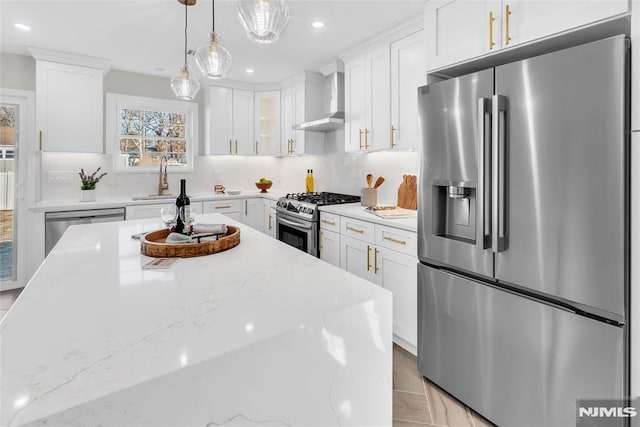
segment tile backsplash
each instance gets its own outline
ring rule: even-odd
[[[196,156],[193,173],[169,173],[169,193],[178,194],[180,178],[186,178],[189,194],[211,193],[214,184],[222,184],[228,189],[255,190],[254,183],[261,177],[270,178],[274,183],[273,189],[288,192],[305,192],[306,169],[314,169],[315,191],[329,191],[350,194],[360,194],[360,189],[366,186],[365,175],[370,172],[375,178],[382,175],[386,180],[378,190],[378,204],[396,204],[398,188],[402,181],[402,174],[418,174],[418,154],[414,151],[401,152],[355,153],[345,153],[343,148],[344,132],[340,130],[325,135],[325,154],[294,157]],[[158,173],[117,173],[112,171],[111,155],[64,153],[43,153],[41,162],[42,168],[42,200],[78,198],[80,183],[77,173],[83,168],[90,173],[99,167],[109,173],[97,185],[97,197],[121,197],[153,194],[157,192]],[[50,172],[70,172],[73,177],[70,182],[49,182],[46,175]]]

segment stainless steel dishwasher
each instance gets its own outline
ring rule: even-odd
[[[120,208],[115,208],[51,212],[45,214],[45,255],[48,255],[51,250],[69,226],[79,224],[84,224],[108,222],[125,220],[125,207]]]

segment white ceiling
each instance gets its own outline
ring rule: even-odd
[[[0,51],[8,53],[28,55],[27,46],[97,57],[109,60],[113,69],[170,77],[177,75],[183,59],[184,39],[184,6],[173,0],[0,0]],[[422,13],[424,0],[289,0],[290,21],[276,44],[263,45],[250,41],[245,34],[236,12],[236,0],[217,0],[215,4],[216,28],[220,41],[230,52],[233,59],[228,79],[258,83],[279,82],[303,70],[316,70],[336,60],[338,54],[360,43],[386,29]],[[211,0],[198,0],[196,5],[189,7],[189,49],[196,49],[206,44],[211,27]],[[15,22],[25,24],[33,28],[29,33],[14,28]],[[312,28],[311,21],[322,20],[326,25],[320,30]],[[255,73],[251,76],[244,71],[248,67],[255,68]],[[188,60],[195,69],[194,57]]]

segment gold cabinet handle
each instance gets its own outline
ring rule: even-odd
[[[295,154],[295,139],[292,138],[291,143],[291,154]]]
[[[323,249],[322,240],[323,235],[322,231],[320,231],[319,236],[319,248],[320,250]]]
[[[327,224],[332,225],[336,225],[336,223],[335,222],[324,219],[322,219],[321,222]]]
[[[404,240],[395,239],[391,237],[384,237],[384,240],[390,241],[396,243],[404,245],[406,245],[406,241]]]
[[[269,218],[268,225],[268,229],[271,230],[272,228],[272,216],[271,214],[267,217]]]
[[[392,124],[391,129],[391,149],[395,148],[396,145],[394,139],[394,134],[396,130],[396,129]]]
[[[489,12],[489,49],[493,49],[495,43],[493,40],[493,23],[495,20],[494,15],[493,17],[493,12]]]
[[[370,254],[371,248],[368,244],[367,246],[367,271],[369,271],[371,267],[370,258]]]
[[[230,138],[229,143],[229,154],[233,154],[232,145],[232,141]]]
[[[375,247],[374,254],[374,274],[378,274],[377,273],[379,270],[377,260],[377,256],[379,252],[380,251],[376,248]]]
[[[370,132],[369,130],[365,128],[365,150],[368,149],[368,135]]]
[[[235,140],[235,154],[238,154],[238,140]]]
[[[362,142],[362,137],[363,133],[364,133],[362,129],[359,129],[359,149],[361,150],[363,149]]]
[[[348,230],[362,234],[364,233],[364,230],[354,228],[350,226],[347,226],[346,229]]]
[[[245,216],[248,216],[248,202],[249,201],[245,200]]]
[[[39,151],[42,151],[43,132],[41,129],[39,132]]]
[[[256,140],[255,147],[255,154],[258,155],[258,146],[259,142],[257,141]]]
[[[505,44],[507,44],[508,45],[511,39],[510,34],[510,16],[512,12],[511,13],[510,5],[507,4],[505,8],[506,21],[505,28],[506,26],[506,31]]]
[[[229,205],[223,205],[221,206],[215,206],[214,209],[223,209],[230,208],[233,206]]]

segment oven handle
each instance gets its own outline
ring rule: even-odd
[[[296,227],[308,230],[309,230],[313,229],[311,225],[307,225],[300,223],[287,220],[281,217],[277,217],[277,221],[279,221],[285,224]]]

